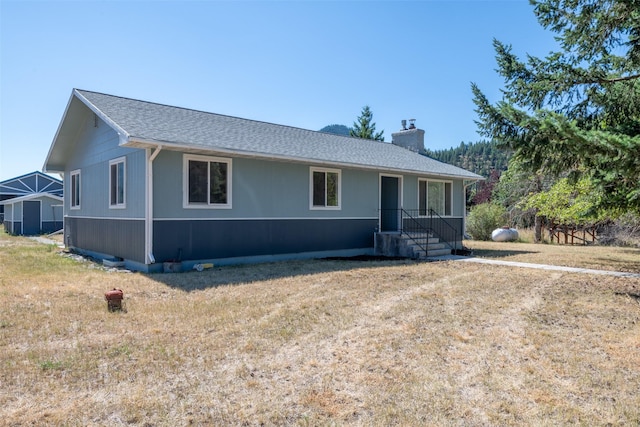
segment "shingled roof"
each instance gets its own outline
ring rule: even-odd
[[[451,177],[477,180],[483,177],[460,168],[440,162],[409,150],[389,143],[342,136],[281,125],[211,113],[75,89],[68,110],[74,97],[78,99],[109,124],[120,134],[121,145],[142,148],[158,146],[172,150],[197,151],[319,164],[370,169]],[[63,129],[64,119],[48,156],[51,157],[57,140]]]

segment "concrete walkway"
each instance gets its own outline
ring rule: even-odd
[[[63,243],[54,240],[41,236],[27,236],[32,240],[34,240],[40,243],[50,245],[55,245],[59,247],[59,248],[63,248],[65,247]]]
[[[461,262],[485,264],[507,266],[523,268],[538,269],[552,271],[560,271],[564,272],[612,276],[623,277],[640,278],[640,273],[634,273],[614,271],[590,269],[583,268],[559,266],[519,262],[480,258],[451,255],[451,256],[436,257],[437,260],[448,260]]]

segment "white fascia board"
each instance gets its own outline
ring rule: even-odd
[[[475,181],[484,179],[483,177],[473,178],[466,175],[446,174],[416,170],[388,168],[345,162],[334,162],[311,158],[304,158],[238,150],[234,150],[216,147],[189,145],[165,141],[151,140],[133,137],[129,137],[126,142],[120,145],[133,148],[151,148],[161,146],[164,150],[209,154],[215,153],[228,156],[233,156],[266,160],[274,160],[286,162],[301,163],[320,166],[379,171],[379,172],[408,174],[463,179],[470,179]]]
[[[4,200],[5,201],[0,201],[0,205],[7,205],[12,204],[18,202],[27,201],[33,199],[42,197],[46,197],[54,200],[62,202],[64,197],[57,196],[49,193],[34,193],[23,196],[13,198]]]
[[[476,183],[480,181],[485,181],[487,178],[480,176],[479,178],[471,179],[472,178],[464,179],[463,181],[463,185],[465,188]]]

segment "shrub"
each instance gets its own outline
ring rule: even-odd
[[[483,203],[472,208],[467,218],[466,225],[466,231],[476,240],[491,240],[491,235],[493,230],[504,225],[508,214],[503,206],[493,203]]]
[[[619,246],[640,247],[640,215],[631,213],[627,213],[616,220],[599,227],[598,232],[598,240],[600,244],[615,246]]]

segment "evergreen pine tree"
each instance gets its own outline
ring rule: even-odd
[[[376,125],[372,122],[373,114],[371,111],[369,106],[365,106],[362,110],[361,114],[353,124],[352,128],[350,131],[351,136],[365,139],[369,139],[374,140],[383,141],[384,139],[383,135],[384,131],[381,131],[377,133],[375,131]]]
[[[542,26],[558,34],[561,50],[541,59],[530,55],[525,63],[514,55],[510,46],[494,40],[498,70],[505,80],[502,100],[492,105],[474,83],[472,89],[479,118],[478,126],[484,135],[513,149],[515,157],[532,172],[560,176],[568,174],[575,183],[582,176],[588,177],[605,196],[601,201],[603,207],[640,212],[640,163],[637,156],[640,151],[640,0],[531,0],[538,20]]]

